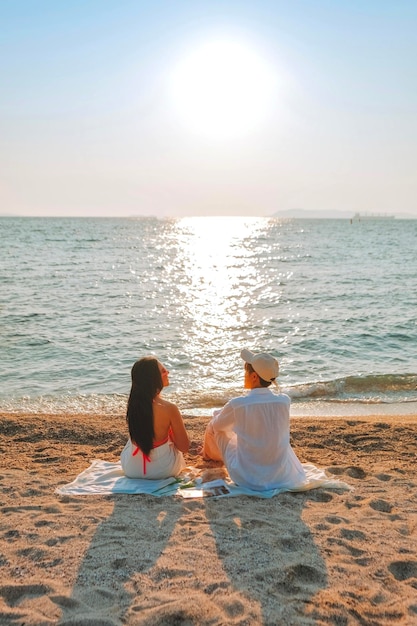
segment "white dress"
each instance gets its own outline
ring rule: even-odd
[[[169,440],[154,448],[150,452],[148,456],[143,453],[129,438],[121,454],[121,462],[122,468],[126,476],[130,478],[162,479],[177,475],[186,466],[183,455],[175,446],[173,442]]]

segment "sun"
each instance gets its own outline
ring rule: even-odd
[[[253,49],[239,42],[233,41],[217,40],[203,44],[178,63],[172,72],[170,83],[172,99],[178,116],[186,127],[197,134],[212,138],[223,139],[239,136],[260,127],[264,123],[271,108],[275,83],[275,76],[266,61]]]

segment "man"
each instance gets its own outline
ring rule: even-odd
[[[306,481],[306,475],[302,466],[290,445],[290,399],[287,395],[274,393],[268,388],[277,377],[279,372],[279,363],[272,355],[264,353],[255,354],[245,349],[241,351],[241,357],[245,362],[244,387],[250,390],[247,395],[232,399],[219,411],[215,411],[213,417],[207,426],[202,454],[206,458],[224,461],[232,480],[238,485],[259,491],[278,488],[289,489],[297,487]]]

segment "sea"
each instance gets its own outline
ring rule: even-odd
[[[124,414],[130,386],[130,370],[136,359],[153,353],[170,371],[170,385],[163,393],[187,415],[206,415],[243,391],[242,348],[274,354],[281,364],[277,388],[291,396],[294,415],[390,412],[417,413],[417,220],[385,219],[352,220],[338,219],[286,219],[262,217],[98,218],[1,217],[0,222],[0,411],[9,412]]]

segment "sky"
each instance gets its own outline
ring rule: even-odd
[[[334,217],[364,213],[386,213],[417,217],[417,2],[401,0],[0,0],[0,214],[58,216],[105,216],[266,215],[297,210]]]

